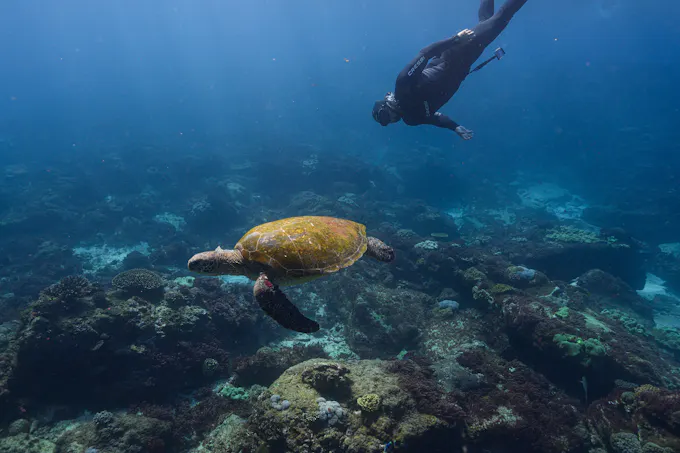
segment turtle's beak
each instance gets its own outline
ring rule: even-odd
[[[192,272],[208,275],[219,275],[218,269],[219,267],[219,261],[217,255],[214,251],[209,251],[207,252],[202,252],[194,255],[188,262],[188,270]]]

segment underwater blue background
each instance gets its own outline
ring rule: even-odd
[[[451,150],[451,160],[488,159],[489,165],[546,168],[591,176],[588,167],[615,168],[622,173],[639,164],[660,167],[677,163],[679,77],[678,51],[680,6],[674,1],[577,0],[560,2],[530,1],[493,45],[503,45],[508,55],[471,77],[443,111],[478,134],[468,144],[446,131],[433,128],[379,127],[370,118],[371,103],[393,87],[397,72],[422,47],[476,23],[477,1],[280,2],[182,1],[163,2],[7,1],[0,8],[0,90],[0,136],[14,141],[23,152],[41,159],[87,146],[87,153],[97,153],[96,144],[164,143],[177,153],[196,144],[213,148],[228,142],[227,152],[238,158],[240,143],[304,141],[372,159],[381,156],[382,146],[409,148],[418,142]]]

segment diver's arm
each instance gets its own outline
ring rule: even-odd
[[[474,132],[458,124],[449,117],[438,112],[436,112],[430,119],[429,124],[442,128],[450,129],[458,134],[462,138],[465,140],[469,140],[474,137]]]
[[[415,58],[408,63],[402,70],[397,77],[395,94],[402,89],[408,88],[415,81],[417,81],[429,60],[434,57],[440,55],[445,51],[457,45],[467,43],[475,33],[467,28],[454,36],[434,43],[422,49]]]

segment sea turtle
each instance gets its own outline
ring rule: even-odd
[[[353,264],[365,254],[382,262],[391,262],[395,258],[394,250],[378,239],[366,236],[366,226],[350,220],[321,216],[302,216],[282,219],[262,224],[251,229],[238,241],[233,250],[217,249],[196,254],[188,261],[188,269],[193,272],[209,275],[243,275],[255,281],[253,292],[255,298],[262,309],[283,327],[300,332],[314,332],[319,330],[319,324],[303,315],[278,287],[303,283],[337,271]]]

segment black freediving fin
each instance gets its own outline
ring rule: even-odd
[[[304,316],[300,311],[287,297],[280,289],[269,280],[265,274],[261,274],[255,283],[253,291],[254,297],[263,311],[284,328],[295,331],[305,333],[310,333],[318,331],[320,327],[318,323]]]

